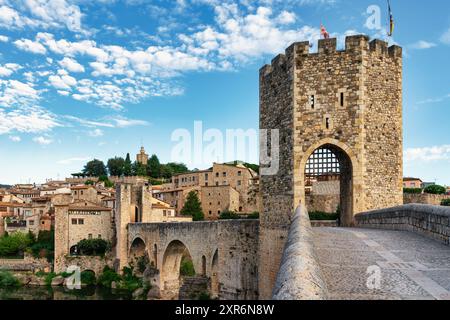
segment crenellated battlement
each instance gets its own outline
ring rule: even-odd
[[[310,57],[315,57],[323,55],[344,54],[348,53],[353,55],[365,52],[371,52],[383,57],[388,57],[394,59],[398,59],[402,57],[402,48],[396,45],[388,46],[388,43],[382,40],[376,39],[371,40],[367,35],[355,35],[351,36],[347,36],[345,40],[345,50],[337,50],[337,38],[323,39],[318,40],[318,51],[314,53],[310,51],[310,42],[307,41],[294,43],[287,48],[284,54],[280,54],[273,59],[270,64],[263,66],[260,70],[260,75],[265,76],[269,74],[274,70],[285,64],[289,59],[294,57],[294,52],[296,57],[300,59]]]

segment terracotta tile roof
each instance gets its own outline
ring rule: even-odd
[[[74,186],[70,187],[70,189],[75,190],[82,190],[91,188],[93,186],[82,185],[84,186]]]
[[[84,211],[111,211],[112,209],[110,208],[99,206],[90,205],[86,206],[79,206],[69,205],[69,210]]]

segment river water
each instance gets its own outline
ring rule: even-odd
[[[0,288],[0,300],[132,300],[132,292],[115,290],[102,287],[97,287],[93,286],[89,287],[84,287],[79,290],[72,290],[62,287],[32,286],[23,286],[25,287],[13,288]]]

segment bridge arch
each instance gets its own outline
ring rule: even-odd
[[[146,244],[142,237],[138,236],[134,238],[134,239],[131,243],[131,244],[128,257],[129,257],[128,261],[131,266],[139,267],[136,270],[143,272],[143,270],[138,270],[143,268],[139,266],[143,264],[141,263],[147,264],[149,259],[147,251]]]
[[[178,299],[181,284],[181,276],[180,269],[182,261],[185,260],[189,261],[194,266],[191,254],[188,248],[184,243],[179,240],[172,240],[167,246],[164,252],[161,269],[161,281],[162,285],[161,292],[161,296],[165,299]],[[195,272],[195,268],[193,271]]]
[[[211,264],[211,297],[215,299],[219,297],[219,276],[218,272],[219,272],[218,268],[219,260],[219,254],[218,249],[216,249],[213,256]]]
[[[341,226],[354,226],[354,216],[357,211],[357,199],[353,196],[357,194],[356,189],[360,184],[358,172],[359,172],[359,166],[356,155],[347,145],[335,139],[327,138],[319,141],[311,146],[306,150],[301,158],[299,167],[300,183],[301,189],[296,191],[302,204],[306,204],[306,187],[308,183],[312,178],[322,175],[335,174],[339,176],[340,194],[339,204],[340,208],[340,220]]]

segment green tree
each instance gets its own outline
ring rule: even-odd
[[[220,215],[219,219],[222,220],[227,220],[240,219],[240,216],[235,212],[230,211],[226,210],[228,211],[223,211]]]
[[[446,192],[446,188],[442,186],[438,185],[431,185],[424,189],[424,192],[430,194],[445,194]]]
[[[184,276],[192,277],[196,275],[194,267],[192,260],[187,257],[182,257],[182,259],[180,265],[180,275],[183,276]]]
[[[123,175],[127,176],[131,176],[132,174],[132,163],[130,158],[130,154],[128,153],[127,152],[126,158],[124,164]]]
[[[19,232],[12,233],[14,234],[3,236],[0,240],[0,256],[6,256],[4,257],[13,256],[17,256],[22,255],[27,248],[34,242],[30,235]]]
[[[244,166],[251,169],[257,173],[259,173],[259,165],[255,164],[248,163],[244,163]]]
[[[172,171],[172,175],[177,174],[185,173],[189,172],[189,170],[186,165],[182,163],[177,163],[171,162],[166,164],[166,166]]]
[[[121,157],[115,157],[108,160],[107,165],[109,173],[112,176],[121,176],[124,174],[125,160]]]
[[[161,165],[159,160],[157,156],[155,154],[153,155],[152,155],[148,161],[147,168],[147,175],[153,178],[160,178],[161,169]]]
[[[104,183],[105,187],[110,188],[114,187],[114,183],[112,181],[111,182],[107,176],[100,176],[99,179],[99,181]]]
[[[169,179],[172,177],[173,173],[173,169],[169,166],[165,164],[161,164],[160,169],[160,178]]]
[[[80,241],[79,241],[77,245],[79,251],[82,256],[103,256],[110,247],[110,244],[106,241],[102,239],[84,239]]]
[[[107,175],[107,172],[106,167],[102,161],[97,159],[88,162],[85,166],[83,170],[83,174],[90,177],[97,177],[105,175]]]
[[[193,217],[193,221],[200,221],[204,220],[204,215],[201,207],[201,203],[198,197],[197,192],[193,191],[190,191],[188,195],[184,205],[182,209],[181,210],[181,214],[184,215],[191,216]]]
[[[147,167],[144,165],[136,161],[136,162],[133,163],[132,170],[132,174],[135,176],[142,176],[142,177],[147,175]]]

